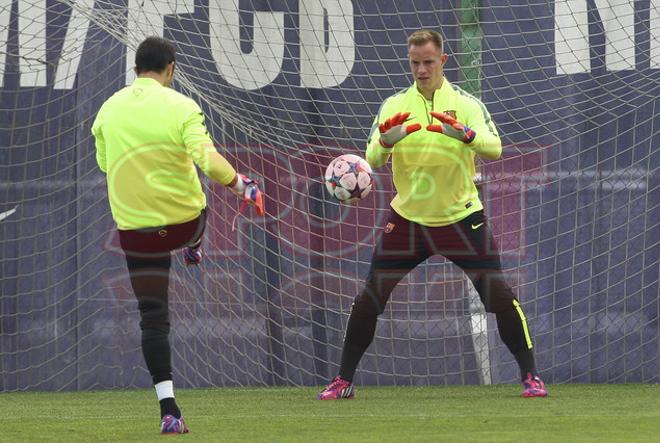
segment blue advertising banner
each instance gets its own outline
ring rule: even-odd
[[[382,100],[412,84],[405,40],[413,30],[431,27],[446,38],[446,79],[460,86],[465,82],[464,43],[465,10],[458,1],[373,2],[364,0],[186,0],[175,2],[120,0],[2,0],[0,14],[0,390],[66,390],[148,386],[150,381],[141,356],[137,309],[108,206],[104,175],[98,170],[90,127],[102,102],[134,79],[131,69],[136,45],[147,35],[163,35],[177,46],[176,89],[199,102],[219,151],[241,171],[260,176],[268,197],[268,215],[263,221],[239,214],[236,231],[231,227],[238,205],[229,192],[206,180],[210,217],[204,245],[206,260],[202,269],[185,268],[177,255],[170,281],[173,355],[176,377],[183,386],[322,384],[337,370],[347,315],[368,271],[373,244],[384,223],[394,191],[389,167],[377,171],[374,194],[353,207],[338,205],[325,191],[320,177],[331,158],[346,152],[364,156],[366,140]],[[473,11],[482,32],[480,96],[498,126],[504,146],[503,159],[479,164],[482,198],[499,245],[507,275],[525,310],[535,342],[537,362],[547,382],[659,382],[658,246],[658,171],[660,72],[660,7],[654,0],[619,2],[565,0],[507,3],[485,0]],[[485,316],[463,274],[439,256],[416,269],[396,289],[355,379],[365,384],[513,383],[518,377],[515,362],[498,337],[494,320]]]

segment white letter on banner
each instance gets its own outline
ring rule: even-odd
[[[596,0],[596,4],[602,23],[605,33],[606,54],[605,55],[606,69],[611,71],[630,70],[635,69],[635,38],[634,21],[635,17],[634,0]]]
[[[589,72],[590,68],[590,52],[587,16],[587,0],[555,0],[554,4],[555,16],[555,54],[557,74],[562,75]]]
[[[133,69],[135,60],[135,48],[148,36],[163,36],[164,24],[164,16],[174,14],[194,14],[194,0],[128,0],[128,7],[127,35],[128,43],[126,53],[126,84],[130,84],[135,77]]]
[[[320,88],[333,87],[342,83],[351,72],[355,59],[354,26],[354,15],[352,2],[348,0],[299,0],[300,37],[300,69],[301,87]],[[325,37],[327,32],[328,38],[328,46],[326,51]],[[325,19],[327,13],[327,19],[328,29],[325,29]]]
[[[6,2],[6,4],[0,7],[0,87],[2,87],[4,82],[5,62],[5,58],[8,48],[7,49],[8,39],[9,21],[11,12],[12,2]]]
[[[240,46],[240,27],[239,0],[210,0],[209,7],[210,36],[211,54],[217,64],[219,72],[230,85],[247,90],[258,89],[268,85],[280,74],[284,55],[284,12],[254,12],[252,51],[244,54]]]
[[[72,2],[71,16],[68,25],[67,30],[58,64],[56,70],[54,85],[54,89],[70,89],[73,87],[84,46],[90,20],[87,15],[93,14],[94,0],[78,0]]]
[[[651,0],[650,5],[650,40],[651,44],[650,51],[650,69],[656,69],[660,68],[660,1],[656,0]]]
[[[591,68],[590,58],[589,29],[587,7],[587,0],[555,0],[555,52],[557,75],[590,72]],[[600,17],[605,33],[605,61],[606,69],[613,71],[635,69],[634,4],[634,0],[596,0],[597,11]]]
[[[20,86],[33,86],[35,87],[46,86],[47,82],[46,45],[46,0],[19,0],[18,3],[19,54],[20,80]]]

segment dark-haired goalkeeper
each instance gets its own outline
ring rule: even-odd
[[[443,68],[447,59],[440,34],[429,30],[418,30],[408,37],[409,61],[414,83],[411,87],[386,99],[380,109],[369,138],[366,159],[373,168],[382,167],[391,157],[394,183],[397,193],[392,202],[389,218],[376,244],[364,289],[354,300],[345,335],[339,373],[317,397],[322,400],[350,398],[354,396],[353,378],[360,359],[373,340],[378,315],[382,314],[392,291],[399,281],[416,266],[433,255],[440,254],[462,269],[473,283],[487,312],[495,313],[499,334],[519,365],[524,397],[544,397],[548,393],[536,370],[531,338],[522,308],[502,274],[499,252],[491,234],[473,179],[475,172],[475,155],[491,161],[501,157],[501,142],[495,126],[483,104],[444,78]]]
[[[139,307],[142,351],[160,403],[161,433],[184,433],[188,430],[174,397],[169,330],[168,288],[171,251],[183,248],[185,264],[197,265],[202,258],[200,247],[206,216],[206,199],[199,180],[195,165],[213,180],[224,185],[263,215],[263,197],[255,181],[237,173],[224,157],[217,152],[208,134],[201,109],[194,101],[170,88],[174,73],[175,53],[173,45],[161,37],[149,37],[138,46],[135,59],[137,77],[133,83],[117,92],[102,105],[92,127],[97,149],[96,156],[99,167],[107,176],[108,196],[112,215],[117,225],[121,247],[125,253],[130,280]]]

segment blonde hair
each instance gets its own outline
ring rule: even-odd
[[[444,52],[443,47],[443,38],[440,33],[429,29],[421,29],[414,32],[410,35],[407,40],[408,47],[413,46],[417,46],[422,45],[430,41],[434,43],[437,48],[442,52]]]

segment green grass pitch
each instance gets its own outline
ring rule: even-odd
[[[0,394],[2,409],[2,441],[158,441],[165,437],[192,441],[259,441],[330,442],[437,441],[458,442],[515,441],[597,442],[610,441],[660,441],[660,385],[594,385],[572,384],[549,386],[550,397],[527,399],[519,397],[520,387],[511,385],[486,386],[390,387],[357,387],[355,399],[323,402],[315,400],[316,388],[232,388],[177,390],[177,398],[191,431],[188,435],[164,437],[158,434],[159,419],[155,394],[152,390],[124,390],[89,392],[45,393],[33,392]]]

